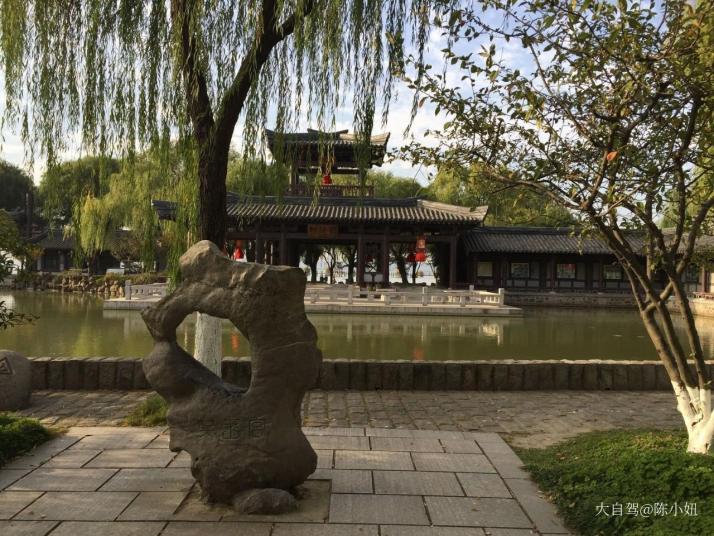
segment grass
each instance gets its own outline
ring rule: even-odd
[[[165,400],[159,394],[152,394],[135,408],[127,417],[123,423],[129,426],[141,426],[148,427],[162,425],[166,425],[166,417],[167,405]]]
[[[37,420],[20,417],[12,414],[4,413],[0,413],[0,467],[15,457],[24,453],[43,443],[52,437],[53,433],[40,424]]]
[[[568,441],[543,449],[517,449],[528,470],[541,489],[549,495],[567,524],[584,535],[672,536],[714,534],[714,457],[686,453],[686,434],[677,432],[653,431],[609,431],[584,434]],[[659,505],[666,503],[667,516],[653,511],[648,518],[642,514],[642,505]],[[687,515],[681,510],[687,503],[696,505],[696,515]],[[609,517],[598,511],[600,504],[608,506]],[[622,505],[622,515],[617,515],[617,504]],[[676,502],[677,516],[671,510]]]

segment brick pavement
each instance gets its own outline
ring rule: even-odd
[[[405,428],[427,430],[448,430],[498,432],[514,446],[544,446],[587,431],[620,428],[681,428],[681,420],[675,408],[673,394],[664,392],[606,391],[497,391],[311,391],[306,396],[303,408],[303,422],[308,427],[329,427],[368,426],[378,428]],[[117,425],[148,393],[144,391],[35,391],[31,408],[20,413],[38,418],[43,422],[56,427],[107,425]]]
[[[189,470],[187,454],[169,452],[166,432],[160,428],[77,427],[0,469],[0,533],[4,536],[159,536],[187,536],[240,534],[247,536],[516,536],[569,534],[554,511],[522,469],[520,459],[496,433],[368,428],[305,428],[305,433],[319,454],[318,469],[303,486],[298,498],[298,510],[278,516],[238,515],[230,506],[206,505],[199,500],[197,486]]]

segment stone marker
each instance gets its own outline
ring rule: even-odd
[[[31,364],[29,360],[20,354],[9,350],[0,350],[0,411],[15,410],[23,409],[29,406],[30,402],[31,386]]]
[[[200,484],[204,500],[229,504],[247,491],[268,488],[292,490],[307,479],[317,467],[317,455],[301,431],[300,410],[304,393],[316,382],[322,358],[316,345],[317,335],[304,310],[305,274],[298,268],[234,262],[223,255],[212,242],[202,241],[190,248],[180,259],[182,281],[173,293],[141,313],[155,341],[154,349],[142,363],[148,382],[168,403],[167,419],[170,429],[170,447],[172,451],[186,450],[191,456],[191,472]],[[252,357],[250,386],[246,390],[222,381],[177,344],[176,329],[186,316],[195,311],[229,319],[250,341]],[[291,501],[273,501],[269,508],[273,514],[275,502],[288,505]],[[252,510],[258,500],[254,499],[246,509]]]

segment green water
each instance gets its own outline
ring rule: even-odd
[[[402,317],[362,315],[309,315],[317,329],[320,346],[326,358],[382,360],[404,359],[415,360],[534,359],[656,359],[655,353],[636,312],[624,310],[549,309],[526,309],[523,318],[507,318]],[[21,312],[31,313],[40,317],[35,323],[0,331],[0,347],[15,350],[29,356],[111,356],[122,357],[145,356],[153,344],[138,311],[104,311],[100,300],[89,296],[43,292],[0,292],[0,298]],[[224,355],[250,356],[249,342],[226,321],[223,331]],[[714,319],[698,319],[698,327],[707,355],[714,359]],[[189,317],[179,330],[179,339],[190,352],[193,338],[193,319]]]

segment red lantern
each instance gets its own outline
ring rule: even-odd
[[[325,185],[330,185],[332,184],[332,180],[330,174],[325,174],[322,179],[322,184]]]
[[[233,253],[233,259],[236,260],[242,259],[244,254],[241,248],[240,247],[236,247]]]
[[[414,263],[416,258],[414,252],[411,252],[407,255],[406,260],[409,263]]]
[[[415,255],[415,261],[418,262],[425,262],[427,257],[425,252],[423,251],[418,251]]]

